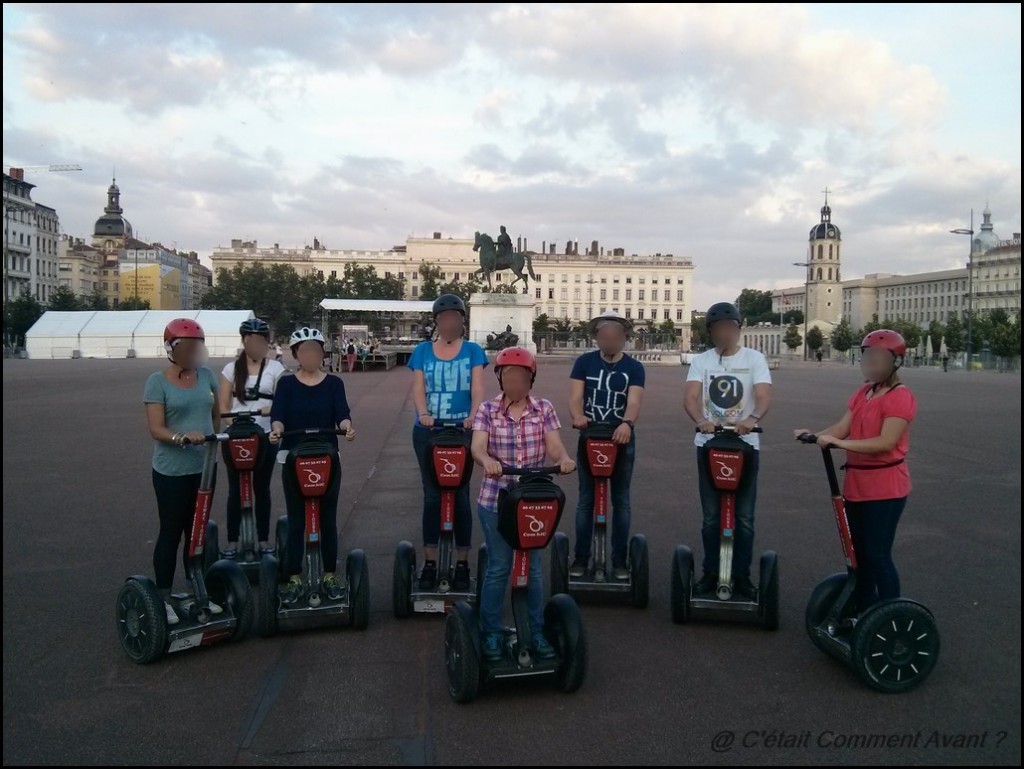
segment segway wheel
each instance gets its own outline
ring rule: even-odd
[[[843,589],[848,578],[846,573],[837,573],[828,577],[817,585],[810,596],[805,611],[805,629],[809,637],[816,647],[827,653],[831,653],[825,646],[816,629],[827,617]]]
[[[365,630],[369,622],[370,606],[368,566],[363,549],[355,549],[350,552],[347,558],[346,573],[348,579],[350,623],[352,628],[358,630]]]
[[[475,605],[479,607],[487,567],[488,553],[486,544],[481,544],[478,551],[475,597]]]
[[[393,569],[393,582],[392,587],[393,609],[395,617],[400,619],[407,618],[413,614],[412,586],[416,565],[416,550],[409,541],[401,541],[396,550]]]
[[[213,520],[209,520],[207,523],[204,541],[203,564],[203,569],[204,573],[208,572],[215,562],[220,559],[219,540],[219,534],[217,525]]]
[[[448,687],[451,698],[458,703],[466,703],[472,701],[478,694],[480,682],[480,663],[477,646],[473,636],[479,636],[475,615],[466,602],[459,602],[447,616],[445,623],[445,656],[448,679]]]
[[[649,562],[647,541],[644,535],[638,534],[630,538],[628,550],[629,554],[629,565],[631,585],[631,604],[637,608],[647,608],[649,601]]]
[[[265,638],[274,636],[278,629],[279,592],[278,581],[278,563],[276,558],[272,555],[267,554],[262,557],[260,563],[258,586],[257,630],[260,636]]]
[[[568,593],[569,589],[569,539],[563,532],[556,532],[553,537],[550,552],[550,590],[552,595]]]
[[[779,590],[778,559],[775,551],[766,551],[761,555],[758,591],[758,609],[761,626],[766,630],[775,631],[779,626]]]
[[[678,545],[675,550],[673,556],[670,589],[670,598],[673,623],[683,624],[689,621],[691,616],[691,597],[693,578],[693,556],[689,548],[684,545]]]
[[[150,663],[164,654],[167,641],[167,625],[164,601],[152,580],[143,576],[135,576],[126,580],[117,597],[115,618],[121,647],[130,660],[140,664]]]
[[[280,516],[277,521],[275,527],[275,553],[280,569],[280,581],[284,582],[285,565],[287,561],[287,546],[288,524],[287,516]]]
[[[563,593],[552,596],[545,605],[544,614],[544,632],[547,639],[560,655],[560,663],[556,673],[556,684],[561,691],[568,693],[574,692],[580,688],[586,676],[588,661],[588,650],[586,634],[578,606],[571,596]]]
[[[894,599],[876,605],[861,616],[853,632],[851,647],[853,666],[859,677],[870,687],[883,693],[900,693],[913,689],[929,676],[937,662],[940,645],[939,633],[932,614],[927,608],[913,601]]]
[[[255,612],[254,601],[248,580],[239,564],[233,561],[219,560],[205,574],[206,587],[211,600],[232,613],[236,620],[231,637],[232,641],[242,640],[247,636],[252,626]]]

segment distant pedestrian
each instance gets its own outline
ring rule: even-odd
[[[948,354],[944,354],[941,359],[942,363],[942,368],[944,372],[948,372],[948,368],[949,358]]]
[[[346,354],[347,369],[349,373],[353,372],[357,360],[356,351],[355,340],[351,338],[347,341]]]
[[[819,366],[820,366],[822,361],[823,355],[820,349],[815,354],[816,359]]]

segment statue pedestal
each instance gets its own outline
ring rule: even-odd
[[[469,298],[469,339],[487,349],[487,335],[497,336],[511,326],[512,332],[519,337],[518,346],[525,348],[536,354],[536,347],[532,338],[535,300],[532,296],[520,294],[476,293]]]

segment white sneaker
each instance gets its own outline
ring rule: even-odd
[[[169,602],[165,602],[166,620],[168,625],[174,625],[179,624],[180,620],[175,610]]]
[[[211,600],[208,604],[208,608],[213,615],[219,615],[223,613],[222,607],[215,603]]]

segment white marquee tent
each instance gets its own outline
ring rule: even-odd
[[[241,346],[238,330],[241,321],[255,316],[250,310],[210,310],[196,311],[151,310],[145,311],[46,311],[26,334],[26,349],[29,358],[35,359],[164,357],[163,330],[167,323],[174,318],[188,318],[196,320],[203,328],[210,357],[233,357]]]

